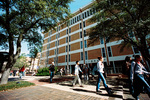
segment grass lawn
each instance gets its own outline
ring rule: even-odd
[[[36,84],[25,81],[9,81],[11,82],[6,83],[8,84],[0,85],[0,91],[5,91],[10,89],[14,89],[23,87],[32,86]]]

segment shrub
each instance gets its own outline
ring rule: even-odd
[[[39,69],[38,70],[38,74],[37,72],[36,76],[49,76],[49,67],[44,67]],[[58,67],[55,67],[55,75],[57,73]]]
[[[49,67],[44,67],[39,69],[38,70],[38,74],[37,72],[36,76],[49,76]]]

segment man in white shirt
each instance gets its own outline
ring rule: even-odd
[[[106,81],[103,75],[104,71],[102,70],[104,69],[103,58],[101,55],[99,58],[98,56],[98,60],[99,60],[97,64],[97,65],[98,79],[96,88],[96,92],[101,92],[100,89],[100,83],[102,79],[103,83],[103,84],[105,88],[108,93],[108,94],[112,94],[113,93],[106,83]]]
[[[78,81],[81,88],[82,87],[83,87],[81,83],[81,79],[79,77],[79,71],[83,73],[79,66],[79,61],[76,61],[75,70],[75,78],[73,82],[73,87],[78,79]]]

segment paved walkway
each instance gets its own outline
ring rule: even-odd
[[[63,82],[55,83],[50,83],[46,81],[44,82],[42,82],[38,80],[45,79],[49,79],[49,76],[40,77],[32,76],[25,76],[27,77],[23,77],[23,80],[32,82],[36,84],[36,86],[34,86],[23,88],[12,90],[0,92],[0,100],[122,100],[124,97],[124,99],[133,100],[132,96],[128,95],[127,93],[128,90],[123,88],[122,86],[109,84],[109,88],[110,86],[114,91],[115,93],[112,95],[108,95],[105,90],[103,86],[101,86],[102,93],[96,93],[95,90],[96,87],[93,85],[85,85],[84,83],[84,88],[80,87],[77,85],[74,87],[71,86],[71,81],[72,80]],[[144,95],[143,95],[141,99],[142,100],[147,100],[149,99],[148,96]],[[19,79],[17,77],[15,78],[11,77],[10,80],[15,80]],[[55,78],[58,78],[56,75]]]

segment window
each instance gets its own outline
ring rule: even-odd
[[[49,55],[49,51],[46,52],[46,57],[50,56]]]
[[[86,50],[85,53],[85,60],[88,60],[88,55]]]
[[[50,42],[50,38],[48,38],[48,42]]]
[[[110,42],[109,38],[107,37],[105,38],[107,43]]]
[[[66,34],[68,34],[68,28],[66,31]]]
[[[87,48],[87,41],[85,39],[84,42],[85,48]]]
[[[55,43],[55,46],[57,46],[57,40]]]
[[[83,60],[83,52],[81,52],[81,60]]]
[[[75,16],[75,24],[77,20]]]
[[[86,12],[84,14],[86,19],[86,16],[87,18]]]
[[[54,58],[54,63],[56,63],[56,58]]]
[[[100,43],[103,44],[104,44],[104,41],[102,37],[100,39]]]
[[[51,35],[52,31],[50,31],[49,33],[49,37]]]
[[[59,27],[59,32],[60,30],[60,25]]]
[[[71,42],[71,36],[69,36],[69,42]]]
[[[83,44],[81,40],[80,42],[80,49],[84,48],[83,47]]]
[[[57,54],[59,54],[59,48],[57,48]]]
[[[57,33],[56,35],[56,40],[57,38]]]
[[[106,57],[105,48],[102,48],[102,53],[103,57]]]
[[[49,37],[49,41],[51,41],[51,37]]]
[[[58,39],[60,37],[60,33],[58,33]]]
[[[59,39],[58,41],[58,47],[59,45]]]
[[[67,54],[65,57],[65,61],[67,62]]]
[[[82,23],[80,23],[80,30],[82,27]]]
[[[66,37],[66,43],[68,43],[68,37]]]
[[[68,28],[68,26],[69,26],[71,22],[70,21],[66,23],[68,24],[66,24]]]
[[[79,21],[79,16],[77,16],[77,21]]]
[[[84,37],[86,37],[86,30],[84,30]]]
[[[90,15],[94,14],[93,13],[92,9],[90,9]]]
[[[73,25],[74,23],[74,17],[73,19]]]
[[[96,9],[94,7],[93,9],[93,14],[97,13],[96,12]]]
[[[89,16],[89,11],[87,11],[87,16]]]
[[[112,57],[111,47],[107,47],[109,57]]]
[[[66,46],[66,53],[68,50],[68,46]]]
[[[71,26],[72,24],[72,19],[71,21]]]
[[[71,28],[69,28],[69,33],[71,33]]]
[[[139,51],[137,47],[133,46],[133,50],[135,54],[138,53],[139,53]]]
[[[80,38],[82,38],[82,30],[80,33]]]
[[[55,56],[56,54],[56,48],[54,52],[55,52]]]
[[[82,15],[82,19],[84,19],[84,12]]]
[[[85,21],[83,21],[83,27],[85,27]]]
[[[69,54],[69,63],[71,60],[71,58]]]
[[[58,32],[58,26],[56,31]]]
[[[81,15],[79,15],[79,20],[81,20]]]
[[[71,51],[71,46],[69,44],[69,51]]]
[[[48,50],[50,48],[50,44],[48,44],[47,47]]]

